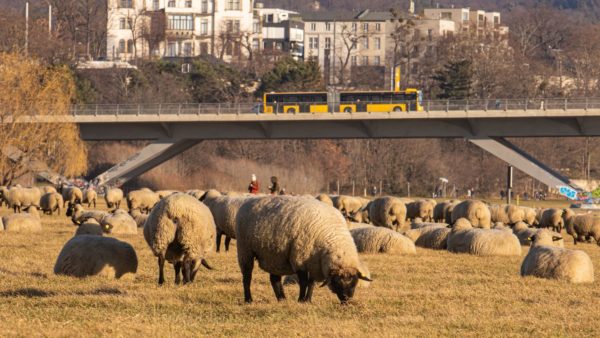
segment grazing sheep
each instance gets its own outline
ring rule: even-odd
[[[416,254],[415,244],[408,238],[390,229],[378,227],[363,227],[350,230],[350,232],[353,238],[359,253],[379,253],[402,254]]]
[[[89,219],[93,219],[99,223],[100,223],[104,217],[108,215],[108,213],[104,211],[92,210],[85,210],[82,205],[78,204],[74,205],[70,204],[67,212],[67,216],[71,216],[71,220],[75,225],[79,225],[83,223]]]
[[[244,295],[246,303],[252,302],[250,287],[255,259],[259,264],[260,268],[269,273],[272,287],[278,300],[286,299],[280,276],[298,274],[300,289],[299,302],[310,302],[315,281],[323,281],[343,304],[352,298],[359,279],[370,281],[360,269],[360,263],[356,247],[343,217],[336,209],[314,199],[298,198],[287,196],[278,196],[250,199],[244,203],[238,212],[236,219],[238,261],[243,277]]]
[[[527,207],[520,207],[523,209],[524,217],[523,221],[531,226],[536,226],[537,224],[537,220],[536,218],[537,212],[535,209]]]
[[[429,221],[433,221],[433,212],[434,206],[431,201],[427,200],[421,200],[413,202],[406,204],[407,213],[406,218],[412,220],[416,218],[420,218],[424,221],[428,222]]]
[[[124,194],[122,190],[118,188],[110,188],[105,194],[104,198],[108,208],[112,208],[119,209],[122,201],[124,197]]]
[[[95,190],[87,188],[83,193],[83,198],[82,203],[88,203],[88,209],[93,203],[94,208],[96,208],[97,193]]]
[[[486,204],[481,201],[475,200],[466,200],[456,205],[452,211],[450,224],[454,224],[458,219],[462,218],[466,218],[470,222],[473,227],[479,228],[490,229],[491,225],[491,216],[490,211]]]
[[[464,218],[460,218],[455,223],[451,231],[448,235],[447,244],[448,251],[459,253],[467,253],[482,256],[519,256],[521,253],[521,248],[519,240],[515,235],[510,232],[501,230],[473,228],[470,222]]]
[[[223,196],[217,196],[214,194],[210,194],[214,197],[209,196],[201,200],[210,210],[214,218],[217,231],[216,238],[216,252],[220,252],[221,239],[224,234],[225,237],[225,251],[229,251],[229,247],[231,239],[236,239],[236,216],[238,211],[241,206],[250,196],[237,197]]]
[[[134,209],[140,209],[141,212],[149,213],[152,208],[160,201],[159,195],[155,193],[148,189],[142,189],[138,190],[132,191],[126,197],[128,207],[130,211]]]
[[[350,222],[363,223],[371,223],[371,221],[369,215],[369,210],[371,202],[369,201],[366,205],[356,212],[350,215],[349,215],[348,219]]]
[[[137,209],[134,209],[129,213],[136,223],[138,228],[140,228],[144,227],[144,225],[149,215],[141,213],[142,212]]]
[[[138,265],[138,261],[136,253],[134,249],[130,244],[118,240],[114,238],[92,235],[79,235],[70,239],[62,249],[57,259],[54,269],[54,273],[58,275],[64,275],[82,278],[90,276],[100,276],[119,279],[127,274],[136,274]]]
[[[564,280],[573,283],[592,283],[594,280],[593,264],[588,254],[580,250],[573,250],[562,248],[552,246],[552,242],[563,238],[560,236],[553,236],[552,233],[545,229],[538,232],[532,239],[532,245],[521,266],[521,276],[533,276],[541,278]]]
[[[441,223],[446,222],[446,215],[448,211],[448,209],[454,204],[450,201],[446,201],[436,204],[433,211],[433,221],[436,222]]]
[[[8,232],[40,232],[42,228],[39,214],[36,207],[31,206],[27,209],[27,213],[23,213],[13,214],[6,216],[2,217],[2,222],[4,225],[4,230]]]
[[[369,213],[370,219],[375,226],[384,227],[398,231],[409,230],[405,228],[406,213],[407,213],[405,204],[400,199],[392,197],[386,196],[377,198],[369,204]]]
[[[62,194],[63,200],[63,208],[64,208],[66,204],[73,205],[82,203],[83,199],[83,194],[81,190],[77,187],[71,186],[72,187],[65,186],[61,186],[59,190],[61,191],[58,191]]]
[[[565,210],[552,208],[553,209],[548,209],[542,210],[540,214],[539,227],[542,228],[552,228],[555,232],[561,233],[565,223],[563,216],[565,214]]]
[[[318,194],[320,195],[316,196],[316,199],[330,206],[334,206],[332,199],[326,194]]]
[[[594,239],[599,246],[600,244],[600,219],[592,214],[586,214],[570,217],[566,225],[567,233],[573,237],[574,243],[576,246],[578,242],[585,242],[583,241],[588,240]]]
[[[359,211],[363,206],[363,200],[355,197],[342,195],[338,197],[334,203],[334,207],[338,209],[346,218],[353,214]]]
[[[78,226],[76,232],[75,231],[75,236],[84,235],[92,235],[101,236],[104,234],[104,230],[100,225],[100,224],[93,219],[89,219],[89,220],[82,224]]]
[[[174,265],[176,285],[181,282],[180,273],[183,268],[183,284],[191,283],[195,278],[200,263],[208,269],[212,269],[204,257],[212,250],[215,241],[216,229],[213,217],[208,208],[194,197],[184,194],[173,194],[161,200],[151,212],[144,226],[144,237],[154,255],[158,257],[159,275],[158,285],[164,284],[164,264],[166,260]]]
[[[40,201],[40,206],[42,211],[47,214],[53,215],[56,210],[58,214],[62,213],[63,200],[62,195],[56,192],[52,192],[42,195]]]
[[[9,205],[15,213],[21,212],[22,208],[26,208],[30,206],[34,206],[40,208],[40,204],[41,194],[40,190],[36,188],[26,188],[14,187],[8,190],[7,196],[7,200]]]

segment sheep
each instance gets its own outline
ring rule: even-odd
[[[96,208],[97,193],[95,190],[88,188],[83,192],[83,196],[82,203],[88,203],[88,209],[93,203],[94,208]]]
[[[137,234],[137,229],[138,225],[136,221],[126,212],[122,210],[118,209],[111,213],[106,214],[100,221],[100,224],[106,233],[127,235],[132,234]]]
[[[57,259],[54,269],[55,275],[63,275],[81,278],[92,276],[100,276],[118,279],[128,274],[136,275],[138,265],[138,259],[135,250],[130,244],[120,241],[115,238],[91,235],[78,235],[70,239],[63,247]]]
[[[584,214],[586,215],[581,215],[570,217],[568,222],[566,225],[567,233],[573,237],[574,243],[576,246],[578,242],[582,242],[586,240],[594,239],[599,246],[600,244],[600,218],[596,217],[592,214]]]
[[[359,211],[363,207],[364,201],[359,198],[348,196],[342,195],[337,198],[334,205],[346,218],[353,214]]]
[[[377,227],[363,227],[350,230],[350,232],[353,238],[359,253],[380,253],[403,254],[416,254],[415,244],[408,238],[390,229]]]
[[[83,223],[89,219],[93,219],[99,223],[108,213],[104,211],[92,210],[85,210],[82,205],[78,204],[74,205],[70,204],[67,212],[67,216],[70,216],[72,221],[75,225],[79,225]]]
[[[416,218],[420,218],[424,221],[433,221],[433,212],[434,206],[431,201],[427,200],[420,200],[406,204],[407,213],[406,218],[412,220]]]
[[[533,236],[532,241],[532,245],[521,266],[521,276],[533,276],[541,278],[554,279],[562,280],[573,283],[592,283],[594,280],[593,264],[589,256],[584,251],[561,248],[551,246],[552,242],[563,238],[560,236],[553,236],[550,231],[543,229]]]
[[[470,222],[473,227],[488,229],[491,227],[491,216],[490,211],[486,204],[480,201],[476,200],[466,200],[456,205],[452,211],[451,216],[451,220],[450,224],[454,224],[458,219],[462,218],[466,218]]]
[[[222,236],[225,235],[225,252],[229,251],[229,247],[231,239],[236,239],[236,234],[235,229],[236,225],[235,221],[237,213],[240,207],[250,196],[237,197],[221,196],[216,196],[216,194],[212,194],[213,197],[209,196],[201,200],[210,210],[213,216],[217,230],[216,237],[216,252],[220,252],[221,240]]]
[[[501,223],[505,224],[509,224],[509,218],[507,214],[506,207],[506,205],[490,205],[489,208],[491,220],[491,222],[496,223],[500,222]]]
[[[38,232],[42,231],[42,228],[39,214],[35,206],[31,206],[27,209],[27,213],[21,213],[13,214],[6,216],[2,217],[2,222],[4,226],[4,230],[8,232]]]
[[[334,205],[332,199],[326,194],[318,194],[320,195],[316,196],[316,199],[330,206],[332,206]]]
[[[9,205],[15,213],[21,212],[22,208],[33,206],[40,208],[40,204],[41,194],[40,190],[36,188],[24,188],[14,187],[8,190],[7,196],[7,200]]]
[[[5,186],[0,186],[0,207],[4,205],[2,204],[6,204],[9,208],[11,207],[9,202],[7,198],[9,189]]]
[[[537,212],[535,209],[527,207],[521,207],[522,210],[523,208],[524,217],[523,221],[531,226],[536,226],[537,224],[536,216]]]
[[[89,219],[84,223],[78,226],[76,232],[75,231],[75,236],[84,235],[90,235],[103,236],[104,232],[104,230],[100,225],[100,224],[93,219]]]
[[[159,195],[155,193],[148,189],[142,189],[138,190],[132,191],[126,197],[128,207],[130,211],[134,209],[140,209],[141,212],[149,213],[152,208],[160,201]]]
[[[55,193],[57,193],[57,189],[53,186],[49,185],[44,185],[46,186],[41,187],[41,190],[42,194]]]
[[[178,193],[178,191],[172,190],[158,190],[160,191],[156,191],[157,196],[158,194],[159,199],[162,199],[175,193]]]
[[[436,222],[441,223],[446,221],[446,213],[448,209],[452,206],[452,202],[447,201],[436,204],[433,211],[433,221]]]
[[[451,231],[446,224],[427,223],[428,225],[421,227],[412,229],[405,232],[404,235],[410,238],[414,242],[416,246],[426,248],[437,250],[445,250],[447,247],[447,239],[448,235]]]
[[[565,223],[563,216],[566,212],[564,210],[553,208],[547,209],[541,211],[539,215],[540,218],[538,226],[542,228],[552,228],[555,232],[561,233]]]
[[[369,214],[371,222],[376,226],[389,228],[397,231],[401,231],[405,230],[405,222],[407,210],[405,204],[399,199],[392,197],[387,196],[383,197],[380,197],[372,201],[369,205]]]
[[[129,213],[136,223],[138,228],[142,228],[144,225],[149,215],[141,213],[142,212],[137,209],[134,209]]]
[[[281,276],[294,274],[298,275],[300,287],[298,302],[310,302],[315,281],[324,281],[323,286],[327,285],[344,305],[354,296],[354,291],[359,279],[371,281],[361,269],[357,249],[343,217],[336,209],[314,199],[298,198],[286,196],[251,198],[242,205],[236,217],[236,225],[238,261],[243,277],[244,296],[245,302],[250,303],[252,299],[250,287],[255,260],[257,260],[260,268],[269,273],[272,287],[278,300],[284,300],[285,296],[281,282]]]
[[[214,219],[208,208],[195,198],[189,195],[177,193],[169,196],[161,200],[151,212],[144,226],[144,237],[154,255],[158,257],[159,274],[158,285],[164,284],[164,262],[168,261],[175,266],[175,284],[181,283],[180,273],[183,268],[183,281],[185,285],[194,281],[200,263],[208,269],[212,269],[204,257],[212,250],[216,235],[216,229]]]
[[[60,193],[62,194],[63,200],[63,208],[65,207],[67,203],[70,205],[78,204],[82,203],[83,199],[83,194],[81,190],[77,187],[71,186],[73,187],[69,187],[61,186],[60,189]]]
[[[199,200],[205,193],[205,191],[204,190],[194,189],[192,190],[187,190],[185,193],[192,196],[197,199]]]
[[[118,188],[110,188],[105,194],[104,198],[108,208],[112,208],[119,209],[122,201],[124,197],[124,194],[122,190]]]
[[[513,234],[509,232],[501,230],[473,228],[470,222],[464,218],[460,218],[454,224],[451,231],[448,235],[447,244],[448,251],[458,253],[467,253],[482,256],[519,256],[521,253],[521,246],[518,238]]]
[[[350,222],[363,223],[367,223],[367,224],[371,223],[371,221],[369,215],[369,210],[371,202],[370,200],[368,203],[356,212],[353,213],[349,215],[348,219]]]
[[[349,230],[356,229],[356,228],[373,227],[371,224],[355,222],[348,222],[347,225]]]
[[[289,285],[298,284],[298,275],[294,274],[295,275],[291,275],[285,276],[285,277],[283,281],[283,285]],[[365,277],[369,279],[371,278],[371,274],[368,268],[361,259],[360,261],[360,265],[359,269]],[[360,278],[356,286],[358,288],[368,288],[370,284],[370,282],[366,280]]]
[[[56,210],[60,215],[62,212],[63,200],[62,195],[56,192],[52,192],[42,195],[40,201],[40,206],[42,211],[47,214],[53,215]]]
[[[519,222],[514,225],[512,230],[514,234],[518,237],[521,244],[527,246],[531,245],[531,238],[540,231],[540,229],[530,228],[528,227],[527,223],[523,222]],[[560,239],[561,240],[554,241],[552,245],[559,247],[564,247],[564,240]],[[552,231],[551,233],[555,236],[560,236],[560,234]]]

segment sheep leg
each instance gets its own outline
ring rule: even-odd
[[[217,253],[220,252],[220,247],[222,235],[223,235],[222,232],[219,231],[217,234],[216,239],[216,251]]]
[[[252,299],[250,287],[251,285],[253,266],[253,262],[250,264],[245,264],[243,267],[240,263],[243,276],[243,282],[244,294],[245,302],[248,303],[252,303]]]
[[[183,275],[184,285],[189,284],[191,281],[191,277],[192,265],[191,261],[186,259],[183,263]]]
[[[300,290],[298,301],[299,302],[306,302],[306,296],[307,288],[309,283],[308,278],[308,273],[303,271],[298,271],[297,274],[299,282]]]
[[[159,274],[159,278],[158,283],[159,285],[163,285],[165,280],[164,277],[164,270],[165,258],[162,254],[158,256]]]
[[[93,203],[95,209],[96,207],[96,200],[93,200]]]
[[[181,282],[181,274],[182,262],[177,262],[174,264],[175,276],[175,284],[179,285]]]
[[[305,302],[306,302],[310,303],[312,300],[312,296],[315,283],[313,279],[312,281],[309,277],[308,284],[305,298]]]
[[[231,239],[231,237],[227,236],[226,235],[225,242],[225,251],[228,252],[229,250],[229,246]]]
[[[285,300],[285,296],[282,283],[282,281],[281,283],[282,277],[277,275],[271,274],[270,275],[270,281],[275,294],[278,301],[280,301]]]

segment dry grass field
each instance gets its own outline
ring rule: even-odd
[[[555,281],[519,277],[519,269],[523,256],[512,258],[489,257],[485,258],[419,249],[416,256],[363,255],[371,271],[374,281],[368,289],[358,289],[351,305],[341,306],[335,296],[325,289],[316,289],[312,304],[299,304],[295,301],[298,291],[296,286],[285,287],[289,300],[280,303],[276,301],[268,280],[268,275],[256,268],[253,283],[254,304],[245,306],[234,246],[231,252],[211,255],[210,260],[217,270],[209,271],[202,268],[195,283],[188,286],[174,286],[171,266],[169,266],[166,286],[156,286],[157,264],[142,235],[119,237],[135,246],[139,260],[139,272],[134,280],[79,279],[55,276],[52,269],[63,244],[74,234],[75,228],[67,218],[44,216],[44,232],[37,234],[0,233],[0,336],[61,336],[66,337],[115,336],[161,337],[204,336],[425,336],[600,336],[600,293],[599,282],[589,285],[573,285]],[[577,245],[590,254],[596,267],[600,272],[600,247],[592,244]],[[567,246],[573,247],[572,240],[565,234]],[[6,208],[0,214],[9,213]]]

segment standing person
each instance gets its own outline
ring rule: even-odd
[[[259,190],[259,184],[258,182],[255,174],[252,174],[251,181],[248,187],[248,190],[250,194],[258,194]]]
[[[276,176],[272,176],[271,179],[271,185],[269,186],[269,190],[271,195],[276,195],[280,194],[281,189],[279,183],[278,184],[278,179]]]

